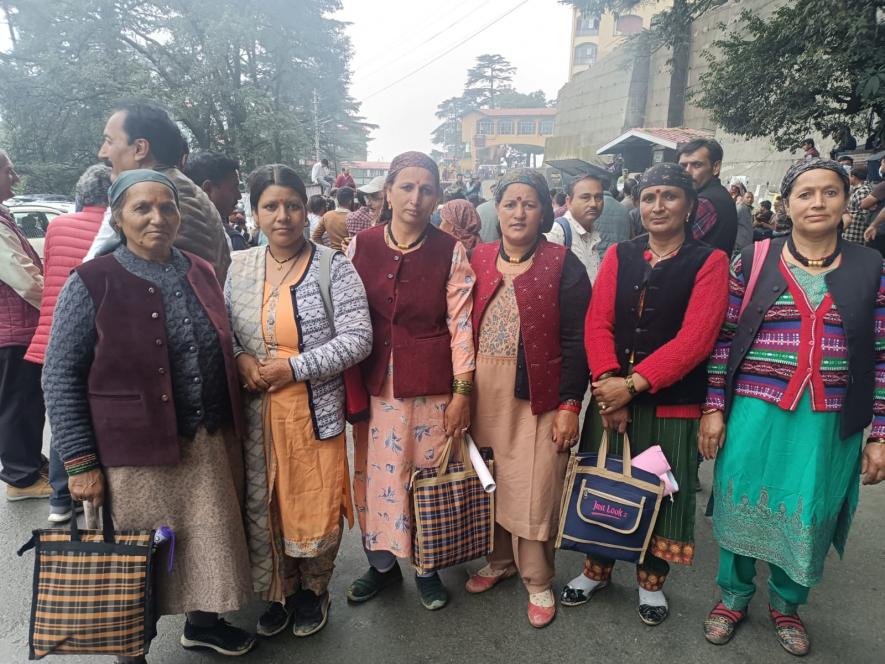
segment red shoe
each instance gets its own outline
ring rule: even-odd
[[[517,570],[513,568],[508,569],[496,574],[489,564],[482,568],[470,576],[465,586],[466,590],[470,593],[475,594],[486,592],[502,581],[516,575]]]
[[[556,611],[555,597],[551,589],[538,593],[530,593],[527,612],[529,621],[532,626],[536,628],[541,628],[545,627],[551,623],[555,617]]]
[[[783,614],[769,607],[770,616],[774,624],[777,638],[784,649],[791,654],[797,656],[804,656],[810,651],[810,642],[806,628],[797,614],[789,615]]]

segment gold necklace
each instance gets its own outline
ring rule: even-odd
[[[660,254],[652,248],[649,242],[648,246],[649,251],[659,260],[662,260],[670,257],[678,252],[684,244],[684,239],[679,245],[672,250]]]

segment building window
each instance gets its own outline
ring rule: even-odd
[[[518,123],[518,135],[529,135],[534,134],[535,130],[535,120],[520,120]]]
[[[489,135],[494,134],[493,121],[489,120],[480,120],[477,125],[477,135]]]
[[[498,135],[513,135],[513,120],[498,120]]]
[[[642,31],[643,27],[643,20],[641,17],[634,15],[626,15],[618,17],[615,23],[615,35],[630,35]]]
[[[576,36],[593,36],[598,35],[600,18],[597,16],[586,16],[580,12],[578,15],[576,30]]]
[[[576,46],[574,54],[574,65],[591,65],[595,63],[597,52],[597,45],[592,43],[586,43]]]
[[[542,135],[552,135],[554,131],[554,120],[541,120],[540,123],[539,133]]]

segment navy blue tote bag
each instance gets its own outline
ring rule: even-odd
[[[608,438],[605,432],[598,453],[588,454],[573,453],[570,459],[562,499],[559,530],[556,542],[556,548],[579,551],[589,555],[637,563],[642,563],[651,538],[665,488],[659,477],[652,473],[632,467],[629,440],[625,433],[623,443],[623,458],[608,454]]]

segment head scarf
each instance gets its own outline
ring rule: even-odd
[[[168,187],[172,192],[177,206],[179,202],[177,189],[175,185],[168,177],[157,171],[149,169],[135,169],[120,173],[113,182],[108,191],[108,197],[111,206],[114,206],[126,191],[133,185],[144,182],[154,182],[162,184]]]
[[[689,200],[694,200],[697,196],[691,176],[678,164],[669,162],[657,164],[647,169],[642,175],[638,186],[640,195],[643,190],[650,187],[659,186],[673,186],[682,189],[686,194]]]
[[[465,200],[451,200],[443,205],[440,211],[441,220],[440,229],[455,237],[463,244],[469,255],[480,241],[479,233],[481,226],[481,219],[471,203]]]
[[[537,170],[525,168],[518,168],[510,171],[503,176],[495,191],[495,199],[496,205],[500,203],[507,188],[513,184],[523,184],[531,187],[535,190],[540,202],[543,215],[540,233],[547,233],[552,229],[554,218],[554,213],[548,185],[543,175]]]
[[[827,159],[812,159],[798,162],[789,168],[782,181],[780,190],[782,198],[788,198],[798,177],[806,172],[817,169],[822,169],[831,171],[837,174],[842,182],[846,194],[850,188],[850,182],[846,173],[843,167],[835,161]]]
[[[441,190],[439,169],[436,162],[430,157],[423,153],[415,151],[409,151],[396,156],[391,163],[389,169],[386,182],[391,184],[395,179],[396,175],[405,168],[414,167],[422,168],[430,172],[436,183],[437,190]]]

